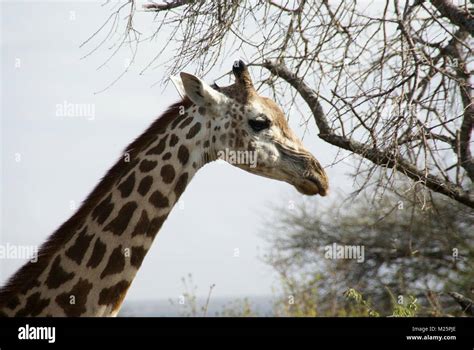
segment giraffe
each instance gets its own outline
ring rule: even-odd
[[[185,95],[181,101],[173,105],[145,131],[127,147],[123,155],[110,169],[70,219],[63,223],[41,247],[35,262],[28,262],[15,274],[0,291],[0,315],[13,317],[58,316],[117,316],[127,291],[156,235],[195,173],[204,165],[217,159],[218,152],[226,150],[254,152],[257,160],[256,166],[245,164],[232,164],[246,171],[266,177],[289,182],[302,194],[326,196],[328,189],[328,178],[319,163],[289,128],[283,112],[271,99],[259,95],[254,88],[247,65],[240,60],[233,65],[234,84],[226,87],[210,86],[195,76],[183,72],[179,75]]]

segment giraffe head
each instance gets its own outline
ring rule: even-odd
[[[221,158],[242,169],[258,175],[290,183],[300,192],[307,195],[326,195],[328,190],[328,177],[316,158],[307,150],[289,127],[283,111],[274,101],[266,97],[261,96],[256,92],[246,65],[241,61],[237,61],[233,67],[235,83],[226,87],[210,86],[195,76],[185,73],[181,73],[182,86],[189,99],[198,106],[199,112],[212,121],[209,125],[213,157]]]

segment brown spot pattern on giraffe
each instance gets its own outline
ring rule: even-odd
[[[171,128],[174,129],[175,129],[178,124],[187,117],[187,113],[183,113],[185,114],[181,114],[176,118],[175,119],[171,124]]]
[[[145,196],[148,192],[153,182],[153,180],[152,176],[148,175],[143,178],[142,179],[140,182],[137,190],[140,195]]]
[[[19,296],[14,296],[6,303],[6,307],[11,310],[13,310],[19,306],[20,305],[20,301],[18,297]]]
[[[119,161],[120,163],[124,163],[123,165],[125,168],[123,172],[119,177],[118,175],[118,181],[115,183],[120,183],[132,170],[133,172],[140,159],[135,159],[132,161],[128,160],[128,163],[125,158]]]
[[[193,117],[189,117],[183,121],[179,127],[180,129],[184,129],[186,127],[193,121]]]
[[[59,254],[55,259],[52,264],[47,278],[45,282],[48,288],[53,289],[57,288],[63,284],[70,280],[74,277],[74,273],[69,273],[64,270],[61,266],[61,259]]]
[[[191,127],[186,136],[187,139],[190,139],[194,137],[200,131],[201,127],[201,123],[197,122],[196,124]]]
[[[170,159],[172,157],[172,153],[170,152],[168,152],[164,154],[162,158],[162,160],[166,160],[165,161]]]
[[[140,164],[139,168],[141,172],[145,172],[143,173],[149,172],[155,168],[157,166],[158,162],[156,161],[150,161],[146,159],[144,159]]]
[[[99,295],[99,305],[112,305],[112,309],[114,310],[119,307],[129,287],[130,282],[123,280],[108,288],[104,288]]]
[[[179,178],[176,184],[174,191],[176,195],[176,198],[179,198],[184,191],[187,185],[188,179],[188,173],[183,173]]]
[[[183,145],[182,144],[179,148],[178,153],[178,160],[182,163],[180,164],[184,165],[188,162],[189,158],[189,152],[187,147]]]
[[[111,213],[114,207],[114,205],[112,202],[112,194],[109,194],[106,198],[99,203],[92,213],[92,219],[97,221],[97,223],[102,224],[104,223]]]
[[[157,146],[156,146],[152,148],[147,151],[146,155],[155,155],[153,154],[159,155],[163,152],[165,148],[168,135],[167,133],[160,141]]]
[[[148,228],[147,229],[147,236],[153,238],[155,237],[158,232],[161,228],[163,224],[167,217],[167,215],[162,215],[164,216],[160,216],[153,219],[151,221]]]
[[[145,235],[150,224],[150,221],[147,213],[144,209],[132,233],[132,237],[139,235]]]
[[[162,166],[160,173],[164,183],[166,184],[170,184],[173,181],[175,177],[175,171],[173,166],[169,164]]]
[[[140,246],[134,246],[136,247],[132,247],[131,254],[131,265],[137,268],[137,269],[140,267],[145,256],[147,251],[142,247]]]
[[[90,257],[88,262],[87,263],[86,267],[95,268],[100,264],[105,254],[106,250],[106,245],[99,239],[101,238],[97,238],[95,242],[91,257]]]
[[[66,250],[65,255],[75,262],[80,265],[93,237],[93,235],[87,235],[87,225],[78,235],[73,245]]]
[[[125,264],[125,258],[124,253],[122,250],[122,245],[117,246],[112,252],[110,256],[107,264],[101,274],[100,277],[102,279],[107,276],[122,272],[124,270]]]
[[[121,183],[118,187],[119,192],[120,191],[122,199],[127,197],[132,193],[135,183],[135,174],[133,171],[126,180]]]
[[[28,297],[25,305],[22,309],[18,310],[15,316],[18,317],[33,316],[31,317],[37,316],[49,305],[50,301],[49,299],[41,299],[41,295],[40,292],[36,292]]]
[[[172,147],[173,147],[178,143],[179,139],[175,134],[172,134],[170,138],[169,146]]]
[[[63,310],[66,316],[71,317],[77,317],[82,315],[87,311],[86,306],[87,299],[88,295],[92,288],[93,284],[88,281],[88,280],[80,278],[78,282],[74,285],[70,291],[61,294],[56,297],[56,302]],[[72,297],[74,298],[72,303]]]
[[[163,195],[159,190],[157,190],[151,195],[149,199],[150,203],[154,205],[157,208],[164,208],[168,207],[169,203],[169,202],[168,198]]]
[[[26,281],[25,285],[21,288],[20,293],[22,294],[26,294],[30,289],[40,286],[40,282],[36,279],[31,279],[33,280]],[[38,264],[39,261],[35,263],[31,262],[29,263],[33,264]]]
[[[109,231],[116,235],[122,235],[129,223],[134,213],[138,206],[135,201],[130,201],[123,206],[120,210],[115,218],[104,227],[104,232]]]

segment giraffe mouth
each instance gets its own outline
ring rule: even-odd
[[[328,191],[328,180],[325,172],[314,156],[307,151],[289,148],[281,144],[277,144],[277,147],[286,162],[290,164],[284,172],[287,178],[285,181],[291,184],[301,193],[307,195],[317,195],[326,196]]]
[[[314,176],[308,176],[310,177],[305,177],[302,182],[296,185],[295,186],[298,191],[303,194],[308,195],[316,195],[318,194],[322,196],[326,196],[327,192],[327,186],[324,186],[324,185],[320,179]]]

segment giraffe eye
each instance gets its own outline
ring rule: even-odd
[[[260,116],[256,119],[249,119],[248,122],[250,126],[254,132],[259,132],[261,131],[269,128],[271,124],[270,120],[265,116]]]

